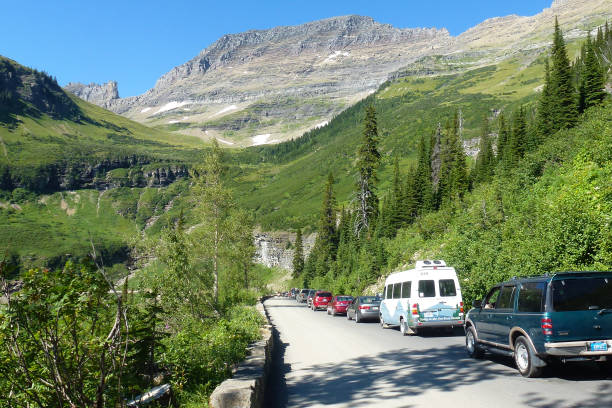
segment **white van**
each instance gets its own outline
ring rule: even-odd
[[[394,273],[388,276],[385,282],[384,296],[380,306],[380,322],[382,327],[399,326],[403,335],[414,334],[421,328],[430,327],[450,329],[464,325],[464,312],[460,286],[455,269],[447,266],[443,260],[426,260],[417,262],[414,269]]]

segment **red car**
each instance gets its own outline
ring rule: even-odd
[[[349,305],[353,302],[353,296],[338,295],[333,297],[332,301],[328,304],[327,309],[327,315],[331,314],[333,317],[337,314],[345,314]]]
[[[331,301],[332,299],[332,295],[330,292],[326,291],[316,291],[313,297],[312,303],[312,307],[311,307],[313,311],[317,311],[319,309],[326,309],[328,305]]]

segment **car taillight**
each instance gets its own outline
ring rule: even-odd
[[[542,334],[545,335],[552,335],[553,333],[553,328],[552,319],[550,318],[542,318],[541,321]]]
[[[369,310],[370,308],[370,306],[362,305],[360,305],[359,308],[361,310]]]
[[[419,314],[418,311],[418,304],[413,304],[412,307],[412,313],[413,315],[417,315]]]
[[[460,313],[464,313],[464,307],[463,302],[460,302],[459,307],[460,305]]]

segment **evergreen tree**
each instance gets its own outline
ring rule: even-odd
[[[572,81],[571,69],[565,46],[565,42],[557,19],[555,19],[555,27],[553,41],[553,46],[551,52],[551,64],[549,84],[550,90],[550,114],[552,131],[571,127],[576,123],[578,112],[576,104],[577,99]]]
[[[515,166],[524,155],[526,151],[527,137],[527,127],[525,110],[522,105],[516,112],[514,112],[510,137],[508,144],[508,150],[507,159],[511,166]]]
[[[402,188],[401,177],[398,158],[396,157],[394,161],[394,168],[392,184],[391,198],[389,204],[388,215],[389,231],[387,236],[394,236],[396,231],[402,227],[405,223],[404,204],[404,189]]]
[[[440,186],[442,174],[443,155],[442,132],[440,124],[438,124],[436,131],[435,131],[431,145],[431,153],[427,161],[431,164],[425,169],[424,167],[426,148],[423,137],[419,146],[419,159],[417,172],[418,178],[418,184],[424,183],[425,173],[426,170],[428,180],[431,180],[432,198],[436,208],[439,206]],[[418,186],[416,190],[420,190]],[[422,201],[424,204],[424,196]],[[421,199],[418,203],[421,204]],[[419,196],[419,199],[423,198]]]
[[[503,112],[501,112],[499,116],[499,125],[497,147],[497,156],[496,158],[498,163],[504,163],[504,157],[508,150],[509,132],[508,126]]]
[[[293,262],[292,261],[293,269],[293,277],[299,277],[302,273],[304,269],[304,258],[303,247],[302,232],[299,227],[296,234],[296,241],[295,239]]]
[[[355,225],[355,232],[357,236],[371,228],[372,222],[376,219],[378,207],[378,199],[376,195],[377,169],[379,165],[381,155],[378,149],[378,136],[376,112],[373,106],[366,107],[366,114],[364,120],[364,130],[361,144],[358,150],[357,155],[358,180],[357,185],[357,215]]]
[[[553,133],[554,124],[552,122],[552,99],[550,79],[550,67],[548,57],[545,62],[545,79],[541,95],[540,94],[538,109],[536,123],[536,130],[539,140],[544,140]]]
[[[581,112],[593,106],[599,105],[605,97],[605,82],[603,73],[596,52],[596,47],[589,36],[586,43],[586,54],[584,60],[584,67],[581,78],[580,93],[580,104]],[[603,44],[603,34],[601,34],[601,40],[597,39]]]
[[[320,247],[324,248],[328,251],[335,257],[335,252],[337,248],[336,216],[337,214],[336,201],[333,189],[334,179],[333,175],[329,172],[325,189],[322,207],[318,228],[317,242]]]

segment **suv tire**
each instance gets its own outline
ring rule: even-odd
[[[523,377],[532,378],[540,376],[542,372],[542,367],[535,367],[534,362],[537,357],[524,336],[520,336],[515,340],[514,351],[514,358],[518,371]]]
[[[476,334],[475,330],[473,326],[469,326],[466,331],[466,351],[469,357],[477,359],[481,359],[484,355],[484,351],[478,344],[476,340]]]

